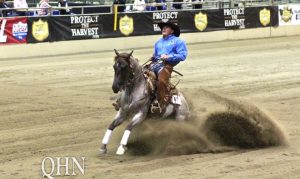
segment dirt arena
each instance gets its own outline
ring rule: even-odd
[[[188,60],[175,68],[185,75],[181,79],[179,86],[190,99],[199,118],[203,118],[220,110],[224,110],[220,100],[211,96],[216,94],[224,98],[237,101],[241,104],[249,104],[255,106],[271,119],[277,122],[282,130],[282,134],[286,136],[288,144],[274,147],[243,149],[237,148],[217,151],[207,150],[192,151],[190,155],[179,155],[181,150],[174,155],[136,155],[129,152],[124,156],[116,156],[115,153],[125,125],[116,129],[109,146],[107,155],[99,156],[98,150],[106,128],[114,117],[115,112],[112,107],[110,98],[113,94],[111,87],[113,72],[112,68],[114,52],[96,53],[89,54],[27,59],[0,60],[0,166],[0,178],[41,178],[41,161],[46,157],[86,157],[86,165],[84,178],[294,178],[300,177],[300,52],[300,37],[290,37],[224,42],[188,45],[189,53]],[[134,56],[144,62],[152,53],[152,49],[139,49],[134,52]],[[163,125],[151,130],[154,132],[166,129]],[[174,146],[182,146],[180,140]],[[185,143],[190,139],[186,136]],[[83,178],[81,174],[77,178]]]

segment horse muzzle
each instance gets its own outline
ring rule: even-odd
[[[114,93],[118,93],[120,90],[120,86],[118,85],[114,85],[113,84],[112,89]]]
[[[112,87],[113,92],[116,93],[117,93],[123,90],[124,88],[124,84],[122,83],[116,83],[118,84],[113,84]]]

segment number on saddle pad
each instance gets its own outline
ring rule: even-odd
[[[171,101],[174,105],[175,104],[181,105],[182,104],[180,96],[176,95],[173,95],[171,99]]]

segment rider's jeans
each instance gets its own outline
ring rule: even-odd
[[[150,67],[151,71],[153,71],[157,74],[156,75],[160,74],[158,73],[163,69],[164,65],[163,63],[152,63]]]

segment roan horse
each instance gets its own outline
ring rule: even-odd
[[[125,120],[130,117],[133,117],[131,122],[127,126],[122,138],[119,146],[116,153],[118,155],[123,155],[125,152],[125,147],[127,144],[129,136],[131,131],[134,127],[145,119],[148,115],[151,102],[150,92],[148,89],[147,82],[143,74],[143,68],[138,62],[132,55],[133,51],[130,53],[120,53],[115,49],[116,56],[115,57],[115,62],[113,67],[115,72],[112,87],[114,93],[124,90],[121,95],[120,100],[120,108],[117,113],[113,121],[109,126],[104,136],[102,141],[102,145],[100,148],[100,153],[104,155],[107,151],[107,145],[109,141],[111,135],[114,128],[118,126]],[[171,103],[167,105],[165,112],[161,115],[164,119],[169,116],[174,115],[177,121],[183,121],[187,119],[190,113],[188,104],[186,100],[183,95],[179,92],[178,96],[180,97],[181,101],[180,105]]]

